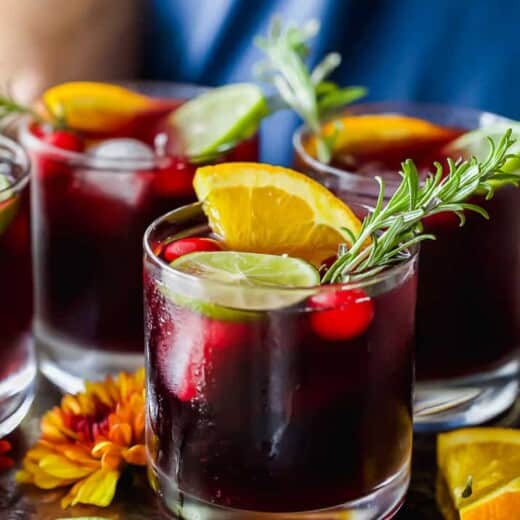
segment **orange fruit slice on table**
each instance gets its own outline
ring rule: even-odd
[[[333,149],[354,153],[369,153],[383,149],[423,142],[440,141],[448,140],[458,135],[457,131],[436,125],[426,120],[390,113],[383,114],[347,115],[332,120],[322,125],[322,134],[326,137],[333,137]],[[316,153],[315,138],[311,136],[305,143],[305,147],[308,153],[315,157]]]
[[[459,512],[460,520],[512,520],[520,517],[520,430],[503,428],[468,428],[438,435],[437,454],[438,466],[450,495],[452,504]],[[440,503],[441,510],[445,504]]]
[[[91,82],[69,82],[52,87],[44,93],[41,100],[47,115],[54,119],[64,118],[68,127],[78,131],[98,133],[107,133],[114,132],[131,122],[137,115],[164,107],[166,103],[162,100],[154,99],[114,84]]]
[[[274,254],[286,254],[307,260],[318,266],[325,259],[336,254],[340,243],[352,244],[345,227],[355,235],[360,231],[361,223],[351,209],[322,185],[302,174],[287,168],[256,163],[225,163],[198,168],[194,179],[194,187],[199,200],[203,201],[210,225],[214,232],[222,238],[228,248],[232,250]]]

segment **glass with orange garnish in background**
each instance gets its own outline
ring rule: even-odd
[[[404,163],[402,185],[384,202],[384,192],[373,212],[360,221],[353,210],[323,186],[302,173],[270,165],[250,163],[220,164],[197,169],[193,186],[201,203],[183,207],[156,220],[146,231],[144,242],[147,384],[147,443],[151,481],[167,508],[180,518],[230,519],[341,518],[348,517],[389,518],[399,509],[408,485],[412,434],[413,358],[417,244],[425,238],[420,219],[448,211],[479,210],[464,201],[477,189],[491,189],[509,181],[496,175],[512,143],[506,133],[486,161],[469,167],[464,161],[444,178],[438,177],[422,187],[413,161]]]
[[[97,379],[109,373],[132,369],[142,364],[143,340],[141,253],[141,237],[148,223],[167,210],[194,201],[192,179],[196,166],[226,161],[256,160],[258,156],[258,122],[265,113],[264,99],[258,88],[250,84],[237,84],[211,90],[188,85],[144,83],[129,84],[129,88],[111,84],[80,82],[54,86],[44,93],[38,107],[20,125],[20,138],[33,162],[32,192],[36,298],[34,331],[41,353],[41,370],[48,378],[67,391],[78,391],[84,378]]]
[[[478,194],[471,200],[489,212],[489,221],[471,212],[464,212],[465,225],[459,230],[459,218],[452,213],[438,214],[423,220],[424,229],[438,238],[421,243],[416,328],[416,365],[418,406],[415,419],[418,428],[440,428],[484,422],[507,408],[514,402],[518,392],[520,328],[520,254],[518,247],[520,232],[520,192],[512,185],[497,191],[492,199],[485,201],[485,193]],[[325,132],[340,128],[328,165],[318,159],[312,144],[313,138],[304,127],[294,134],[295,161],[298,168],[322,182],[347,202],[362,204],[371,209],[376,204],[377,188],[374,178],[379,175],[384,181],[390,194],[398,186],[400,165],[407,157],[416,160],[422,178],[435,171],[434,161],[440,161],[446,168],[448,157],[455,161],[475,154],[483,160],[487,135],[494,136],[512,126],[520,137],[520,125],[495,115],[458,107],[391,102],[378,104],[360,104],[334,116],[324,127]],[[505,168],[518,168],[516,161],[508,163]]]
[[[2,293],[0,300],[0,351],[2,362],[0,366],[0,438],[12,431],[25,416],[33,399],[35,388],[36,364],[33,341],[31,333],[32,303],[32,289],[28,183],[29,179],[29,159],[21,147],[6,137],[0,135],[0,286]]]
[[[469,201],[482,207],[478,216],[470,205],[456,214],[440,212],[423,219],[424,230],[438,238],[422,242],[419,267],[416,337],[416,372],[418,380],[415,420],[418,429],[436,429],[483,422],[505,410],[514,402],[518,393],[520,377],[520,250],[517,245],[520,234],[520,193],[514,185],[505,185],[487,201],[488,187],[477,190]],[[498,137],[508,128],[513,128],[513,137],[520,138],[520,124],[493,114],[452,106],[391,102],[355,105],[345,109],[344,105],[358,97],[360,89],[339,87],[325,78],[341,62],[338,54],[330,53],[310,72],[305,63],[305,33],[294,36],[295,29],[271,31],[269,37],[259,42],[267,58],[260,69],[269,71],[280,96],[306,122],[293,136],[294,162],[297,169],[315,178],[348,203],[362,204],[364,213],[370,213],[397,191],[404,160],[411,158],[416,164],[421,185],[427,185],[429,175],[445,175],[456,162],[474,156],[484,162],[489,149],[486,137]],[[519,158],[512,158],[502,165],[502,178],[518,183]],[[385,185],[384,199],[380,201],[377,179]],[[440,189],[438,198],[443,199],[451,195]],[[434,164],[435,160],[444,167],[441,171]],[[511,152],[520,150],[518,141]],[[481,218],[487,212],[491,219]],[[459,230],[461,220],[466,224]]]

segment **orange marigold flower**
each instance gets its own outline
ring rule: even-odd
[[[86,391],[75,395],[66,395],[62,398],[61,405],[50,410],[42,417],[40,439],[24,456],[23,467],[17,474],[17,482],[29,483],[44,489],[72,486],[62,501],[63,508],[80,503],[107,506],[112,502],[121,472],[125,465],[145,466],[144,428],[145,418],[144,368],[133,375],[122,373],[115,379],[110,377],[101,382],[86,382]]]

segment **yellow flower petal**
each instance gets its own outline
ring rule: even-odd
[[[130,447],[132,448],[123,451],[123,456],[126,462],[130,464],[142,466],[146,465],[146,453],[145,446],[141,444]]]
[[[77,415],[81,414],[81,408],[79,403],[75,396],[71,395],[67,395],[62,398],[61,405],[62,410],[69,413]]]
[[[121,450],[120,446],[109,441],[105,441],[95,446],[92,450],[92,455],[96,457],[101,457],[101,463],[103,468],[117,469],[123,461]]]
[[[82,465],[86,465],[95,468],[99,466],[99,462],[92,457],[90,452],[79,446],[64,446],[61,451],[65,457],[71,461],[75,462]]]
[[[114,444],[110,441],[102,441],[98,443],[92,448],[91,452],[92,456],[96,458],[100,458],[108,451],[112,449],[113,445]]]
[[[112,450],[103,454],[101,461],[103,469],[118,469],[121,465],[124,459],[123,459],[119,450]]]
[[[49,423],[43,422],[41,426],[42,435],[46,438],[53,441],[58,442],[63,442],[67,441],[67,437],[60,429],[53,425]]]
[[[110,428],[109,437],[113,442],[118,444],[121,446],[127,446],[131,444],[132,438],[132,428],[126,422],[121,424],[115,424]]]
[[[72,462],[64,456],[56,455],[48,455],[40,460],[39,467],[51,476],[63,479],[76,479],[81,478],[93,472],[93,468],[79,465]]]
[[[48,449],[44,446],[37,444],[26,453],[26,458],[37,461],[46,456],[53,453],[53,451]]]
[[[30,484],[34,483],[34,477],[32,473],[31,472],[24,469],[20,469],[22,470],[17,471],[15,475],[15,479],[17,483],[24,484]]]
[[[27,460],[24,460],[24,468],[20,473],[20,477],[17,473],[16,479],[21,478],[20,483],[32,483],[42,489],[52,489],[68,485],[73,482],[73,480],[57,478],[50,475],[43,470],[41,470],[37,464]]]
[[[80,503],[96,505],[102,507],[108,506],[112,501],[115,494],[117,484],[120,474],[118,470],[108,470],[100,469],[92,474],[87,478],[75,484],[70,491],[62,500],[61,504],[63,508]]]
[[[77,435],[73,431],[66,427],[63,421],[63,414],[61,408],[56,407],[48,412],[42,417],[41,424],[41,428],[43,436],[52,440],[60,442],[65,442],[70,439],[76,439]]]
[[[136,415],[133,422],[134,432],[135,438],[140,440],[143,439],[144,441],[145,419],[145,414],[144,410],[142,412]],[[143,407],[144,408],[144,404]]]

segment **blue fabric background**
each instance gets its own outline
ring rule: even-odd
[[[149,78],[219,85],[227,82],[252,80],[252,66],[262,56],[252,43],[256,35],[266,33],[271,17],[276,14],[286,21],[302,22],[316,17],[323,23],[319,38],[315,40],[311,62],[330,50],[340,50],[344,60],[334,79],[343,84],[366,85],[369,89],[369,100],[411,100],[444,102],[480,108],[520,119],[520,0],[437,0],[433,2],[420,0],[147,0],[146,47],[143,64],[143,76]],[[265,123],[263,131],[263,159],[269,162],[288,164],[291,158],[290,137],[298,121],[294,115],[286,112],[274,115]]]

